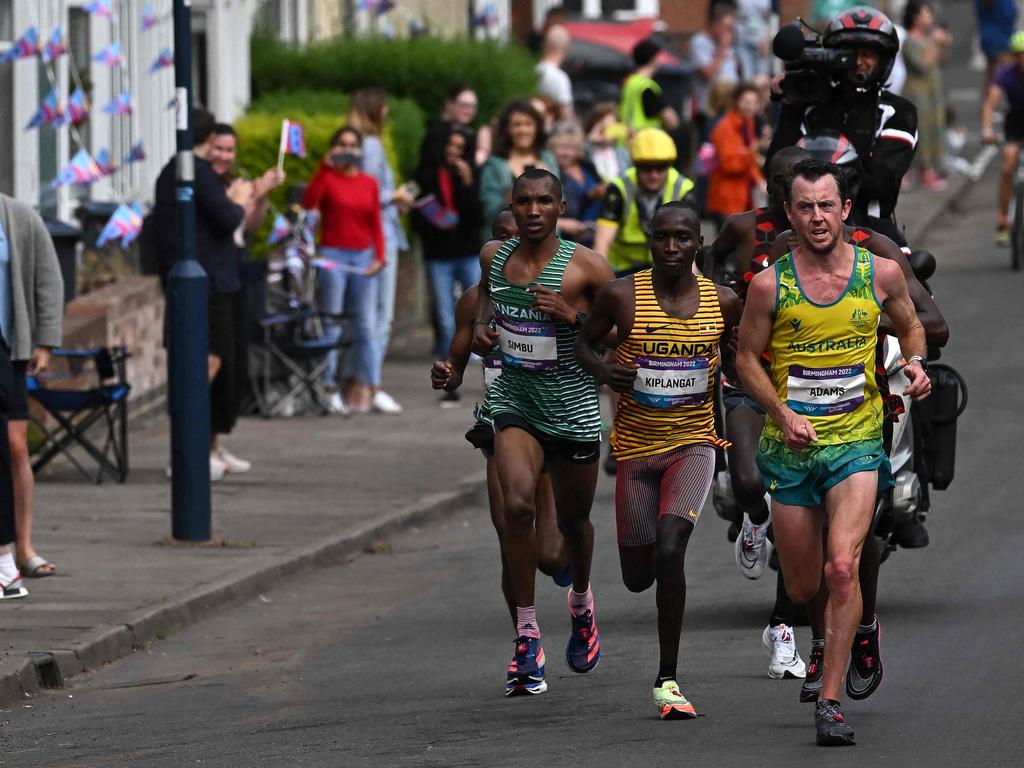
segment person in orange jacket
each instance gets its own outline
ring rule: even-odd
[[[755,86],[748,83],[741,83],[734,89],[731,108],[725,112],[710,134],[710,139],[716,150],[716,165],[710,176],[706,206],[707,212],[723,219],[729,215],[751,209],[753,205],[753,191],[758,188],[764,190],[763,163],[763,149],[757,130],[755,117],[759,110],[759,96]]]

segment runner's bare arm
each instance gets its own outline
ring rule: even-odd
[[[478,286],[473,286],[463,293],[456,305],[456,325],[447,360],[435,362],[431,371],[433,389],[444,389],[449,392],[454,391],[461,385],[471,350],[473,335],[473,325],[477,303]]]
[[[725,326],[719,341],[720,347],[720,355],[722,371],[728,379],[734,380],[738,378],[735,366],[736,338],[743,308],[738,296],[732,289],[722,286],[716,286],[721,311],[723,315]]]
[[[615,280],[599,290],[593,302],[589,316],[577,338],[574,350],[575,356],[580,365],[600,384],[607,384],[614,390],[621,393],[630,391],[636,375],[636,368],[606,362],[598,348],[622,321],[624,299],[626,290],[632,291],[632,284],[627,280]]]
[[[794,413],[780,400],[768,375],[761,366],[760,358],[767,348],[771,333],[776,296],[776,270],[768,269],[755,276],[748,288],[744,310],[740,324],[739,347],[736,357],[737,371],[747,393],[759,404],[782,431],[786,446],[794,450],[801,450],[818,437],[808,420]]]
[[[797,244],[792,230],[785,230],[782,232],[778,233],[772,245],[769,255],[770,263],[773,263],[787,253],[795,248]]]
[[[596,226],[593,249],[606,259],[619,228],[617,225],[604,220],[599,220]]]
[[[902,271],[896,263],[886,260],[875,262],[875,285],[876,293],[896,332],[904,358],[909,360],[913,356],[925,357],[926,351],[924,330],[912,304]],[[931,391],[931,381],[919,363],[915,361],[906,366],[903,370],[910,383],[904,393],[915,399],[924,399]]]
[[[478,285],[476,310],[472,338],[472,351],[481,356],[488,354],[498,342],[498,332],[488,326],[493,314],[493,306],[489,290],[489,276],[492,259],[502,243],[498,241],[490,241],[483,246],[480,254],[481,278]]]
[[[703,270],[704,275],[717,282],[724,279],[727,272],[730,258],[737,248],[738,243],[736,219],[737,213],[726,218],[721,229],[708,250],[708,258]]]

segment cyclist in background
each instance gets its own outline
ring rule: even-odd
[[[1004,121],[1004,132],[1005,142],[1002,149],[1002,164],[998,195],[997,229],[995,239],[996,245],[1005,246],[1010,245],[1010,236],[1008,212],[1013,181],[1018,167],[1021,141],[1024,137],[1024,31],[1018,31],[1011,37],[1010,48],[1015,60],[998,68],[993,77],[982,111],[982,138],[985,143],[996,143],[998,139],[992,127],[994,111],[1004,97],[1010,106]]]

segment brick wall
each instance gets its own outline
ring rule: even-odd
[[[63,344],[68,347],[125,346],[131,354],[127,364],[127,377],[131,387],[132,418],[162,406],[166,391],[166,351],[163,346],[164,298],[157,278],[149,276],[126,276],[104,287],[71,301],[65,311]]]

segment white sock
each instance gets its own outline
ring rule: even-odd
[[[18,575],[18,570],[11,550],[0,554],[0,575],[7,581],[13,580]]]

